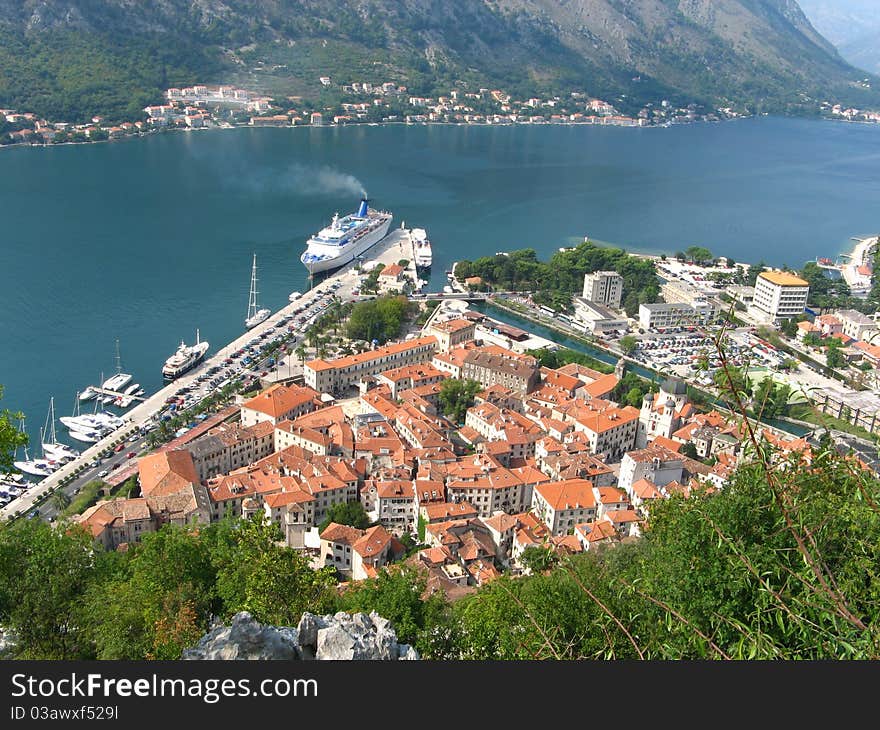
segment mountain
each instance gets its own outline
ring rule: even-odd
[[[880,8],[875,0],[801,0],[800,4],[815,27],[834,44],[845,59],[856,67],[875,73],[880,73]]]
[[[694,103],[710,107],[729,106],[754,112],[814,112],[817,98],[864,106],[880,105],[880,94],[857,83],[865,74],[848,65],[813,27],[794,0],[389,0],[155,0],[143,3],[126,0],[0,0],[0,105],[31,109],[52,118],[78,120],[100,113],[111,118],[136,115],[144,104],[159,100],[163,88],[199,81],[237,83],[278,95],[300,94],[324,99],[318,76],[329,75],[338,83],[363,80],[403,82],[416,95],[447,91],[455,81],[501,89],[519,96],[582,90],[613,102],[624,111],[635,111],[647,102]]]

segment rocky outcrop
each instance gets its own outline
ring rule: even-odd
[[[261,624],[248,612],[240,612],[234,616],[230,625],[217,625],[201,639],[195,647],[184,650],[182,658],[187,660],[416,660],[420,658],[415,649],[408,645],[398,643],[396,634],[389,621],[374,612],[368,615],[363,613],[349,614],[343,612],[321,616],[305,612],[297,627],[278,627]]]

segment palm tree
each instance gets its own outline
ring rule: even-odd
[[[306,356],[306,349],[304,344],[301,343],[296,347],[295,352],[301,361],[301,365],[305,366],[304,365]]]
[[[62,512],[71,504],[71,497],[62,490],[57,490],[52,497],[52,504],[60,514]]]

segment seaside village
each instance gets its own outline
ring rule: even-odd
[[[226,85],[201,85],[166,89],[162,103],[144,107],[142,118],[109,125],[101,116],[94,116],[90,122],[77,124],[63,121],[48,121],[31,112],[0,108],[0,119],[6,131],[0,131],[0,144],[48,144],[70,142],[100,141],[166,129],[192,129],[241,126],[319,126],[371,122],[375,123],[546,124],[587,124],[635,126],[672,122],[687,122],[707,118],[697,114],[696,107],[676,108],[666,101],[648,105],[634,117],[623,116],[609,103],[575,90],[566,97],[515,99],[503,91],[481,88],[476,91],[454,89],[434,99],[410,95],[406,87],[389,81],[373,83],[366,81],[337,85],[330,77],[322,76],[318,80],[320,87],[332,87],[345,101],[323,106],[297,95],[278,99],[254,91]],[[717,118],[737,116],[730,110],[719,110]]]
[[[210,523],[225,518],[261,514],[280,528],[286,544],[307,554],[314,567],[334,566],[341,582],[372,578],[385,566],[407,560],[425,567],[429,591],[443,590],[454,599],[505,573],[528,573],[523,552],[534,547],[570,554],[638,539],[657,500],[723,488],[740,462],[750,457],[744,428],[731,413],[697,409],[682,378],[668,377],[636,407],[615,402],[611,397],[624,372],[623,360],[610,375],[573,363],[554,369],[543,367],[513,341],[507,348],[476,312],[443,306],[421,331],[402,341],[338,359],[306,361],[302,375],[272,384],[255,396],[240,400],[136,463],[141,497],[98,502],[77,518],[106,549],[123,549],[164,524]],[[446,379],[475,380],[480,389],[458,424],[441,415],[440,392]],[[794,454],[808,463],[813,455],[809,442],[761,427],[758,436],[774,446],[778,460]],[[371,524],[366,530],[332,522],[322,525],[334,505],[360,501]]]

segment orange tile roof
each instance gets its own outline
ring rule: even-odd
[[[262,393],[244,402],[242,406],[265,414],[273,418],[278,418],[302,405],[318,398],[319,394],[311,388],[296,386],[287,386],[279,384],[271,387]]]
[[[626,406],[623,408],[611,408],[600,412],[586,413],[579,414],[577,420],[583,425],[591,431],[595,433],[603,433],[638,420],[640,414],[638,410],[630,406]]]
[[[363,537],[364,532],[356,528],[338,523],[332,522],[320,533],[320,539],[330,542],[346,544],[352,546]]]
[[[538,485],[534,488],[554,511],[564,510],[596,508],[596,502],[593,490],[593,483],[587,480],[579,479],[574,479]]]
[[[187,450],[176,450],[160,452],[148,455],[140,459],[138,463],[138,469],[141,488],[141,492],[144,496],[157,495],[170,495],[181,491],[190,485],[200,483],[194,466],[191,453]]]
[[[362,353],[330,361],[314,360],[306,363],[305,367],[313,370],[340,369],[351,367],[355,365],[371,362],[375,360],[389,355],[398,354],[429,345],[437,346],[437,340],[435,336],[428,336],[389,345]]]

